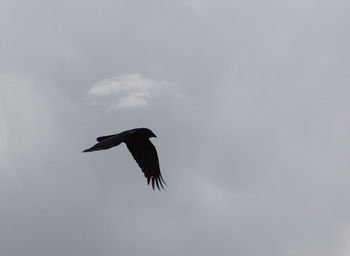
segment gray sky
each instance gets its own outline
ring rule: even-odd
[[[175,1],[88,1],[0,0],[0,227],[0,254],[8,256],[70,256],[155,255],[324,256],[350,256],[350,135],[350,57],[349,14],[350,4],[346,1],[242,1],[204,1],[197,0]],[[82,150],[92,145],[96,137],[135,127],[149,127],[159,136],[152,140],[158,150],[163,175],[169,186],[165,192],[155,192],[146,185],[146,180],[124,145],[108,151],[82,154]]]

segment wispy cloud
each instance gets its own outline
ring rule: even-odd
[[[88,94],[93,104],[101,105],[109,107],[115,110],[125,108],[145,107],[150,103],[151,99],[158,96],[166,91],[172,90],[167,82],[163,81],[159,81],[144,77],[143,75],[136,73],[126,74],[118,76],[114,78],[101,80],[94,85],[88,90]]]

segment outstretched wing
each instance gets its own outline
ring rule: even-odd
[[[127,136],[128,135],[124,132],[113,135],[111,135],[99,137],[97,139],[98,143],[93,146],[92,147],[85,150],[82,152],[88,152],[100,150],[103,150],[111,148],[115,146],[117,146],[124,141]]]
[[[156,149],[148,138],[141,138],[131,141],[127,141],[126,144],[133,157],[136,161],[147,179],[148,185],[151,181],[153,189],[157,186],[158,190],[160,190],[160,185],[164,189],[163,183],[166,184],[160,172],[159,161]]]
[[[96,140],[99,142],[103,141],[104,140],[112,137],[116,135],[115,133],[114,135],[110,135],[98,137]]]

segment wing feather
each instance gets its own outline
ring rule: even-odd
[[[127,134],[124,132],[117,134],[99,137],[97,139],[98,143],[93,146],[92,147],[85,150],[82,152],[88,152],[102,150],[108,149],[119,145],[121,143],[127,138]]]
[[[126,141],[126,144],[130,152],[137,163],[141,169],[147,179],[147,184],[151,183],[154,190],[156,185],[159,191],[161,186],[164,189],[163,183],[166,184],[163,179],[160,170],[158,155],[155,147],[148,138],[144,138],[131,141]]]
[[[100,142],[111,137],[115,136],[116,134],[112,135],[108,135],[99,137],[96,139],[99,143]]]

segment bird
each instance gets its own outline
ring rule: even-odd
[[[133,128],[135,129],[126,130],[122,132],[116,134],[103,136],[97,138],[98,143],[93,146],[89,148],[84,150],[83,152],[90,152],[94,151],[105,150],[117,146],[122,143],[125,143],[128,149],[139,166],[147,179],[147,183],[149,186],[151,181],[153,191],[155,188],[155,184],[159,191],[161,186],[164,190],[163,182],[166,186],[166,184],[161,174],[160,169],[158,156],[157,151],[155,147],[148,138],[157,137],[150,129],[146,128]]]

